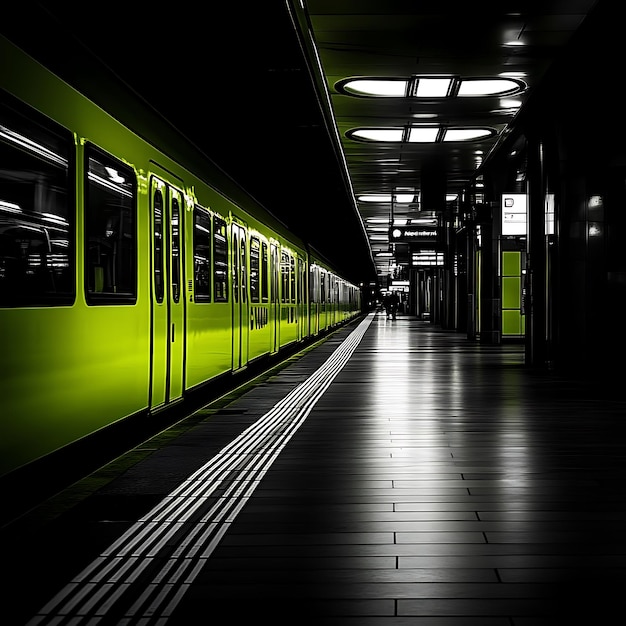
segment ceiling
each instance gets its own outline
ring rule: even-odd
[[[505,71],[521,77],[528,89],[515,96],[522,108],[552,63],[565,53],[567,44],[597,0],[498,1],[482,12],[479,4],[445,0],[429,3],[412,0],[275,0],[268,2],[202,4],[180,0],[166,12],[130,2],[118,12],[57,1],[43,0],[34,4],[13,2],[4,14],[0,30],[98,101],[124,115],[107,86],[112,76],[127,86],[241,184],[293,231],[313,242],[313,246],[353,282],[385,281],[390,262],[375,255],[390,251],[384,230],[374,231],[370,219],[390,220],[392,202],[364,203],[356,199],[363,194],[393,194],[410,188],[418,194],[416,203],[392,206],[394,217],[437,217],[447,194],[458,194],[480,165],[497,148],[520,108],[495,97],[433,99],[356,97],[339,92],[338,82],[349,77],[453,76],[463,78],[499,77]],[[495,132],[487,140],[438,144],[352,141],[345,133],[356,128],[405,128],[422,123],[447,127],[488,127]]]
[[[476,175],[477,169],[499,145],[516,115],[553,62],[558,59],[594,4],[593,0],[545,0],[540,2],[500,1],[481,12],[480,4],[445,0],[427,3],[408,0],[306,0],[306,14],[300,10],[300,23],[308,25],[311,40],[316,50],[354,193],[370,239],[379,275],[383,277],[393,271],[396,260],[378,254],[390,252],[390,242],[377,222],[393,217],[398,220],[441,216],[448,198],[458,197],[467,181]],[[509,96],[444,97],[440,98],[354,96],[341,91],[341,81],[351,77],[409,78],[413,76],[422,77],[494,78],[513,77],[522,81],[522,92]],[[482,140],[427,143],[354,141],[348,133],[355,128],[405,128],[424,125],[448,128],[486,128],[496,132]],[[416,201],[406,204],[389,200],[376,203],[358,201],[363,194],[398,194],[416,192]],[[446,206],[454,208],[455,200]]]

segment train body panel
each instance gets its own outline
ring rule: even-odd
[[[0,367],[0,474],[6,474],[130,416],[150,414],[183,400],[187,394],[220,377],[246,368],[251,362],[308,338],[360,313],[356,286],[341,310],[337,292],[329,293],[333,270],[316,259],[315,266],[328,285],[323,293],[311,287],[313,258],[307,247],[208,161],[204,170],[195,155],[187,162],[167,155],[178,153],[137,134],[0,37],[0,54],[5,60],[0,73],[0,341],[3,349]]]

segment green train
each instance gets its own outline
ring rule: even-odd
[[[361,313],[361,289],[340,277],[305,241],[301,241],[217,167],[176,136],[129,127],[2,37],[0,41],[0,262],[0,464],[0,476],[15,471],[132,416],[153,416],[215,379],[230,376],[261,359],[354,318]]]

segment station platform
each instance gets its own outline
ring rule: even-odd
[[[267,622],[273,625],[418,626],[513,626],[620,623],[624,619],[626,582],[626,398],[619,389],[530,369],[525,365],[523,344],[485,345],[408,315],[392,319],[373,311],[288,360],[283,366],[208,405],[4,527],[1,534],[4,569],[2,620],[8,626],[81,624],[186,626]]]

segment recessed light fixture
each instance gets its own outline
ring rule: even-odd
[[[440,99],[461,97],[509,96],[520,93],[527,88],[526,82],[515,76],[485,77],[472,77],[421,75],[415,75],[407,78],[361,77],[342,79],[335,84],[336,91],[347,95],[365,97],[394,97],[426,99]]]
[[[403,133],[404,132],[402,128],[383,129],[384,128],[361,128],[348,131],[351,137],[357,140],[387,142],[398,142],[402,141]]]
[[[392,198],[392,194],[362,194],[357,197],[357,200],[361,202],[373,202],[382,203],[391,202]],[[394,201],[398,203],[410,203],[414,201],[415,193],[398,193],[393,195]]]
[[[486,127],[448,127],[425,125],[415,125],[404,128],[355,128],[346,132],[347,137],[356,141],[373,142],[390,142],[429,143],[474,141],[491,137],[498,133],[493,129]]]
[[[357,79],[349,79],[342,82],[341,91],[349,95],[364,96],[389,97],[405,97],[409,80],[405,79],[363,78]]]

